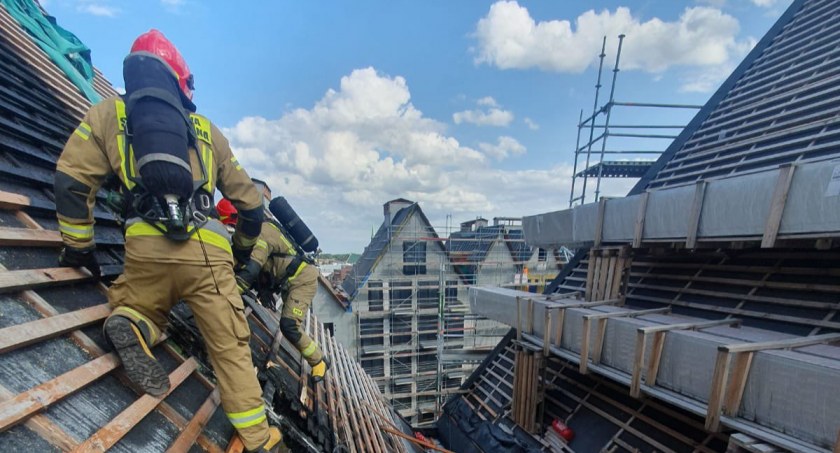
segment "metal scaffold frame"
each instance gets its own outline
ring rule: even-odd
[[[461,381],[479,364],[484,352],[488,354],[509,329],[484,317],[470,313],[467,301],[467,288],[478,283],[503,287],[523,287],[516,283],[516,275],[528,261],[509,256],[505,261],[490,255],[480,261],[453,262],[444,244],[447,240],[454,244],[469,241],[487,243],[500,242],[506,252],[513,243],[524,243],[524,239],[507,237],[506,232],[494,237],[463,239],[453,236],[449,225],[443,228],[415,223],[401,227],[389,224],[388,243],[379,254],[368,275],[348,277],[359,279],[354,284],[359,288],[354,303],[359,360],[397,410],[418,426],[434,419],[429,417],[438,414],[447,398],[460,391]],[[568,261],[568,250],[562,250],[553,256],[553,262],[561,263],[561,257]],[[404,268],[418,266],[425,268],[417,275],[406,275]],[[411,250],[423,247],[423,265],[418,261]],[[518,227],[505,222],[504,227]],[[443,238],[438,236],[437,231],[444,232]],[[500,218],[502,222],[511,220]]]
[[[701,105],[631,102],[622,102],[615,99],[617,76],[620,71],[619,66],[625,34],[620,34],[619,39],[608,101],[599,108],[599,104],[607,37],[603,38],[601,51],[599,55],[599,63],[592,114],[586,119],[582,108],[579,115],[569,203],[569,207],[573,207],[576,201],[583,205],[586,201],[588,181],[591,177],[596,179],[593,203],[601,198],[601,186],[602,178],[640,178],[653,162],[653,160],[636,160],[604,161],[606,155],[620,155],[626,158],[643,159],[648,156],[659,156],[665,150],[659,150],[646,148],[636,149],[631,148],[608,150],[607,145],[608,138],[673,140],[678,136],[673,133],[661,133],[660,131],[678,131],[683,129],[685,125],[641,124],[610,124],[614,107],[662,109],[701,109]],[[580,194],[576,197],[577,179],[582,179]],[[588,131],[588,140],[581,146],[581,135]],[[582,170],[577,169],[582,159],[584,164]],[[600,134],[596,135],[596,130],[603,130]],[[602,116],[602,123],[597,123]],[[592,159],[597,158],[597,163]]]

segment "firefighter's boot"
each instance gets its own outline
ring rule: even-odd
[[[312,372],[311,374],[314,382],[317,383],[322,382],[327,371],[330,367],[330,361],[325,357],[323,357],[322,360],[312,367]]]
[[[282,450],[279,449],[283,446],[282,439],[283,439],[282,434],[279,429],[275,426],[271,426],[269,429],[269,438],[267,442],[257,450],[253,453],[278,453]]]
[[[105,334],[114,347],[121,360],[127,376],[129,380],[150,395],[159,396],[166,394],[170,388],[169,377],[161,365],[155,358],[139,328],[127,318],[120,316],[111,316],[106,321],[104,325]]]

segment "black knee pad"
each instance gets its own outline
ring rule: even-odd
[[[291,343],[296,344],[299,342],[302,337],[302,333],[300,331],[298,325],[294,319],[288,318],[281,318],[280,323],[280,329],[282,333]]]

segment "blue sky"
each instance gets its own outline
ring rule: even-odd
[[[381,221],[381,204],[396,196],[417,200],[436,225],[443,225],[448,213],[455,223],[480,216],[522,216],[567,207],[577,119],[581,108],[591,112],[601,35],[608,35],[607,68],[612,69],[618,33],[627,33],[617,91],[619,100],[702,104],[786,8],[790,0],[641,0],[573,2],[545,1],[429,1],[271,2],[47,0],[44,7],[91,48],[95,65],[117,86],[121,85],[121,62],[136,35],[158,27],[180,48],[195,75],[198,110],[223,128],[240,160],[252,175],[269,180],[276,194],[286,195],[319,237],[325,251],[360,251]],[[684,124],[691,117],[687,112],[615,111],[614,123]],[[622,195],[634,181],[606,181],[604,195]],[[668,142],[636,144],[664,148]]]

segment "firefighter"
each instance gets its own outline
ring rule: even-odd
[[[117,175],[127,200],[124,273],[110,287],[107,298],[114,309],[104,324],[104,333],[118,353],[130,381],[153,396],[164,396],[171,390],[168,375],[149,349],[161,339],[171,307],[182,298],[194,314],[218,380],[222,407],[249,451],[277,451],[281,442],[280,430],[269,426],[249,347],[250,333],[234,274],[234,263],[248,261],[260,230],[263,217],[262,199],[244,169],[237,161],[220,129],[196,112],[192,99],[192,75],[177,48],[155,29],[138,36],[124,64],[126,96],[109,98],[92,107],[66,143],[57,165],[54,186],[59,229],[65,245],[58,262],[63,266],[83,266],[95,271],[99,269],[94,253],[93,212],[97,192],[108,176]],[[223,224],[209,217],[214,190],[218,189],[240,209],[231,244]],[[160,177],[173,180],[158,190]]]
[[[262,229],[249,262],[237,270],[236,277],[240,292],[245,293],[255,285],[268,285],[268,288],[258,288],[258,292],[272,294],[280,291],[283,302],[280,323],[281,332],[300,352],[312,369],[311,375],[316,383],[322,381],[330,364],[317,343],[303,331],[301,324],[313,301],[317,288],[318,269],[307,262],[299,255],[290,241],[274,223],[267,221],[262,224]],[[223,199],[216,208],[227,224],[235,223],[237,216],[236,209]],[[257,187],[264,195],[266,202],[271,199],[271,191],[263,181],[254,180]]]

